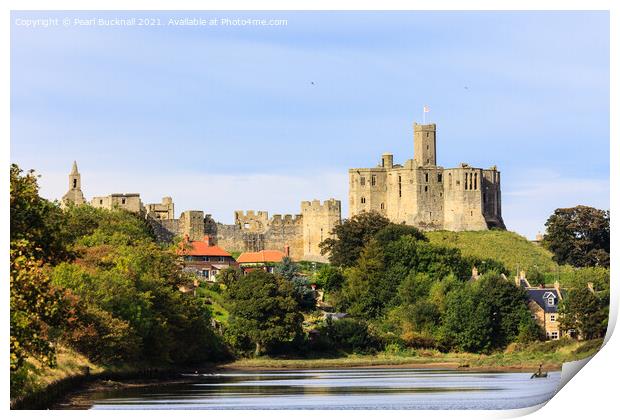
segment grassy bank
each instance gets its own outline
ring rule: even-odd
[[[431,243],[439,245],[458,248],[464,256],[469,256],[484,259],[492,259],[502,263],[514,275],[518,267],[526,271],[535,267],[542,273],[555,273],[559,266],[553,261],[551,252],[519,235],[513,232],[496,230],[488,231],[473,231],[457,232],[439,231],[425,232]]]
[[[579,342],[572,340],[559,340],[532,344],[527,346],[511,345],[506,351],[485,355],[466,353],[442,353],[436,350],[415,350],[396,352],[381,352],[375,355],[359,355],[353,354],[340,357],[327,358],[271,358],[265,357],[249,359],[241,359],[220,367],[231,369],[301,369],[324,368],[369,367],[387,367],[391,366],[410,367],[434,367],[528,371],[536,369],[541,362],[547,370],[559,370],[562,363],[582,359],[595,353],[600,347],[602,340],[594,340],[586,342]]]

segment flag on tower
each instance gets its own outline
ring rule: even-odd
[[[426,113],[429,113],[430,111],[430,107],[426,105],[424,105],[423,108],[423,124],[426,124]]]
[[[430,110],[429,106],[425,105],[423,108],[423,112],[426,113],[430,112]]]

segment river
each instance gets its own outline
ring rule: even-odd
[[[439,369],[379,368],[273,370],[255,371],[225,371],[212,374],[184,375],[190,380],[184,383],[168,384],[142,388],[125,388],[99,392],[92,395],[92,409],[511,409],[532,406],[549,400],[554,394],[560,380],[560,372],[550,372],[548,378],[530,379],[530,373],[509,373]]]

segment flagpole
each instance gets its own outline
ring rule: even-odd
[[[425,108],[423,108],[423,125],[425,125],[425,121],[426,113]]]

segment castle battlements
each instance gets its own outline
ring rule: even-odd
[[[501,215],[501,198],[500,175],[495,166],[488,170],[473,167],[463,162],[457,168],[446,168],[437,165],[436,152],[436,124],[414,124],[413,159],[407,159],[403,165],[395,164],[392,153],[383,153],[379,166],[371,168],[355,168],[349,170],[349,217],[367,211],[375,211],[385,216],[395,223],[403,223],[429,230],[484,230],[492,227],[505,228]]]
[[[278,214],[274,214],[270,220],[270,226],[279,225],[287,225],[300,224],[303,218],[301,214],[291,215],[293,214],[288,214],[282,215]]]
[[[322,202],[319,200],[315,199],[311,201],[302,201],[301,203],[302,215],[306,212],[317,211],[327,211],[340,212],[341,204],[340,206],[340,201],[333,198],[331,198]]]

